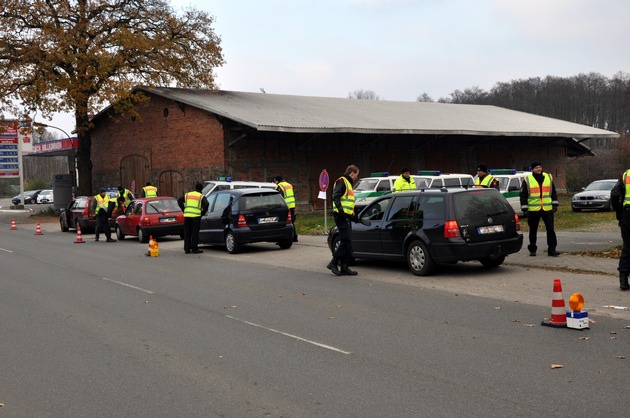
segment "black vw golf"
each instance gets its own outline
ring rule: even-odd
[[[409,267],[414,274],[422,276],[432,274],[439,264],[450,264],[460,261],[478,260],[486,267],[496,267],[502,264],[507,255],[518,252],[522,246],[523,240],[518,217],[507,201],[497,190],[481,188],[469,189],[443,189],[420,190],[386,195],[375,201],[358,214],[359,222],[352,222],[352,233],[353,259],[385,259],[407,261]],[[331,252],[339,243],[338,228],[334,227],[329,231],[328,242]]]
[[[243,244],[259,242],[271,242],[276,243],[283,249],[291,248],[293,241],[293,227],[290,211],[281,194],[275,190],[263,188],[247,188],[226,190],[210,193],[207,197],[209,204],[208,213],[202,217],[199,238],[199,243],[224,245],[229,253],[237,253],[241,248]]]

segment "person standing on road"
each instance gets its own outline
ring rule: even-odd
[[[530,256],[536,256],[537,246],[537,232],[540,220],[543,219],[547,234],[548,256],[556,257],[560,254],[556,251],[557,243],[557,239],[554,228],[554,214],[557,210],[558,204],[556,189],[551,174],[547,173],[543,173],[542,165],[538,162],[532,162],[531,167],[531,174],[524,179],[521,185],[520,194],[520,200],[521,206],[524,216],[527,214],[529,230],[529,243],[528,248]]]
[[[342,176],[336,180],[334,184],[332,197],[333,207],[333,215],[336,227],[338,227],[340,243],[338,247],[334,250],[332,259],[327,266],[335,275],[357,275],[358,273],[349,269],[347,264],[352,254],[351,231],[351,221],[357,218],[354,212],[355,201],[353,188],[353,184],[358,180],[359,172],[359,168],[354,165],[349,165]],[[339,270],[339,263],[341,268]]]
[[[274,182],[277,186],[276,190],[280,192],[285,200],[290,212],[293,225],[293,242],[298,242],[298,239],[296,225],[296,212],[295,214],[296,201],[293,187],[290,183],[286,182],[282,176],[279,175],[274,177]]]
[[[203,187],[203,183],[195,183],[195,190],[187,193],[178,199],[178,203],[184,214],[184,250],[186,254],[192,253],[196,254],[204,252],[198,248],[199,233],[201,222],[201,218],[208,211],[209,205],[208,201],[202,193]]]
[[[499,189],[499,183],[493,175],[489,173],[486,164],[480,163],[477,167],[477,176],[474,187],[479,188],[490,188],[490,187],[494,188]]]
[[[157,187],[153,186],[151,182],[147,182],[145,187],[143,187],[142,197],[147,198],[153,197],[157,197],[157,193],[158,191]]]
[[[628,276],[630,272],[630,169],[624,172],[611,192],[611,204],[616,213],[616,217],[619,223],[623,244],[618,266],[620,285],[620,290],[627,291],[630,287],[628,280]]]
[[[416,190],[416,184],[414,178],[410,176],[410,171],[408,168],[404,168],[401,170],[401,174],[395,181],[393,187],[393,192],[399,192],[411,190]]]
[[[110,198],[107,194],[107,190],[104,188],[100,188],[100,193],[94,196],[94,210],[96,217],[95,237],[95,241],[99,241],[100,230],[102,229],[106,236],[106,242],[115,242],[116,240],[111,238],[111,231],[109,223],[110,212],[109,208],[110,204]],[[116,202],[111,202],[113,204]]]

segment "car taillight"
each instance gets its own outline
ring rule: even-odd
[[[291,213],[289,210],[286,223],[290,224],[291,222],[292,224],[292,218]]]
[[[517,214],[515,214],[516,230],[518,231],[522,230],[521,229],[519,218]]]
[[[444,238],[451,238],[460,237],[460,233],[457,221],[453,220],[449,221],[446,221],[444,227]]]
[[[244,215],[239,215],[238,217],[237,226],[238,228],[247,227],[247,223]]]
[[[85,205],[87,206],[85,207],[83,212],[83,216],[88,217],[89,215],[89,206]]]
[[[148,217],[143,217],[141,223],[142,226],[150,226],[151,224],[150,218]]]

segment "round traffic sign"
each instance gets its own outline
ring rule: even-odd
[[[321,173],[319,179],[319,186],[321,191],[326,191],[328,187],[329,183],[329,176],[326,170],[324,168]]]

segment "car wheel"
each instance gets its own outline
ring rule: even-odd
[[[142,243],[148,243],[149,241],[149,237],[146,233],[142,228],[139,228],[138,231],[138,240]]]
[[[494,258],[495,257],[487,257],[479,260],[482,265],[487,268],[495,268],[501,265],[504,261],[506,257],[505,255]]]
[[[64,226],[64,223],[61,219],[60,221],[60,227],[62,232],[68,232],[69,230],[70,229],[66,226]]]
[[[414,275],[425,276],[432,274],[436,267],[436,264],[429,253],[426,245],[422,241],[416,240],[409,245],[407,252],[407,256],[408,266]]]
[[[279,245],[281,249],[288,249],[292,247],[293,241],[292,239],[287,239],[289,240],[285,240],[278,242],[278,246]]]
[[[239,252],[241,247],[237,242],[234,234],[232,231],[228,231],[225,236],[225,245],[227,250],[230,254],[234,254]]]
[[[119,226],[117,224],[116,229],[116,235],[118,240],[124,240],[125,238],[125,234],[123,234]]]

